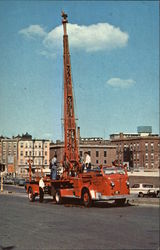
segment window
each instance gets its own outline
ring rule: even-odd
[[[148,151],[148,143],[145,143],[145,150]]]
[[[137,153],[137,160],[139,160],[139,153]]]
[[[23,156],[23,151],[21,151],[20,154],[20,156]]]
[[[99,163],[97,159],[96,162],[97,165]]]
[[[96,151],[96,157],[99,157],[99,151]]]
[[[137,143],[137,151],[139,151],[139,143]]]
[[[153,188],[153,185],[151,184],[143,184],[142,187],[147,188]]]
[[[47,144],[45,144],[45,148],[47,148]]]
[[[104,162],[105,165],[107,163],[105,159]]]
[[[154,149],[154,143],[151,143],[151,151],[155,150]]]
[[[91,151],[88,151],[88,153],[91,157]]]
[[[135,184],[131,187],[134,188],[139,188],[141,186],[139,184]]]
[[[148,161],[148,153],[146,153],[145,156],[145,160]]]
[[[45,151],[45,156],[47,156],[47,151]]]
[[[80,153],[80,157],[82,157],[82,151],[78,152]]]
[[[104,157],[107,157],[107,151],[104,151]]]
[[[39,150],[39,156],[41,156],[41,152]]]
[[[27,150],[25,153],[25,156],[27,156]]]
[[[47,160],[45,160],[45,164],[47,164]]]
[[[39,148],[41,148],[41,144],[39,144]]]
[[[151,153],[151,161],[154,161],[154,153]]]
[[[29,151],[29,156],[31,156],[31,151]]]

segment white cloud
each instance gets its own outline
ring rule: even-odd
[[[116,88],[127,88],[133,86],[135,83],[136,82],[132,79],[124,79],[116,78],[112,78],[108,80],[107,83],[109,85]]]
[[[69,38],[69,42],[70,46],[74,48],[83,49],[88,52],[95,51],[110,49],[119,48],[126,46],[129,37],[127,33],[121,31],[120,28],[115,27],[107,23],[97,23],[99,24],[95,24],[88,26],[80,26],[76,24],[68,24],[67,27]],[[47,34],[44,40],[44,45],[49,48],[52,48],[56,46],[56,47],[62,44],[63,29],[62,25],[57,27]]]
[[[119,27],[115,27],[107,23],[100,23],[87,26],[80,26],[76,24],[69,24],[67,25],[67,29],[69,37],[69,41],[70,47],[78,49],[82,49],[88,52],[100,51],[105,50],[109,50],[126,46],[129,38],[129,35],[125,32],[121,31]],[[30,25],[30,26],[19,31],[19,34],[21,34],[28,38],[35,38],[41,37],[46,52],[46,50],[50,53],[56,52],[61,48],[62,50],[63,34],[63,25],[58,26],[51,31],[47,33],[44,28],[39,25]],[[42,55],[47,56],[43,52]]]
[[[44,29],[44,28],[39,25],[30,25],[30,26],[19,31],[19,33],[29,38],[33,38],[40,37],[44,38],[47,34]]]
[[[52,53],[47,51],[48,50],[40,50],[42,51],[38,51],[37,54],[41,55],[47,58],[55,58],[56,57],[56,53]]]

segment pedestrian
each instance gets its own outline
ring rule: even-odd
[[[43,202],[44,194],[44,189],[45,185],[44,181],[43,176],[42,176],[39,181],[39,198],[40,196],[39,201],[42,202]]]
[[[51,162],[51,179],[53,179],[53,180],[57,179],[57,155],[55,154]]]
[[[89,170],[91,169],[91,158],[89,152],[85,152],[84,155],[85,153],[85,161],[84,161],[86,169]]]

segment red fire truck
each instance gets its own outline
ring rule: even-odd
[[[71,69],[68,38],[67,29],[67,22],[68,24],[67,15],[62,11],[62,21],[64,33],[63,38],[63,52],[64,74],[64,155],[62,164],[63,166],[63,173],[58,180],[52,180],[48,177],[44,177],[45,187],[44,193],[45,192],[53,196],[58,204],[62,203],[64,198],[73,198],[80,199],[85,206],[91,206],[93,201],[99,201],[114,200],[118,203],[124,204],[129,194],[129,185],[127,173],[123,167],[102,167],[92,168],[85,173],[82,170],[82,164],[80,163],[79,156],[76,133],[77,134],[76,128],[74,108],[74,103],[72,89],[72,84]],[[35,197],[39,195],[39,178],[32,179],[30,174],[30,180],[26,185],[26,189],[30,201],[34,201]],[[29,165],[30,173],[31,171],[31,162]],[[39,201],[43,200],[42,194]]]

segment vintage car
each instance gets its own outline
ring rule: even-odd
[[[155,184],[145,183],[135,183],[130,189],[130,193],[134,195],[138,195],[138,197],[150,196],[155,197],[159,197],[159,188],[154,185]]]

